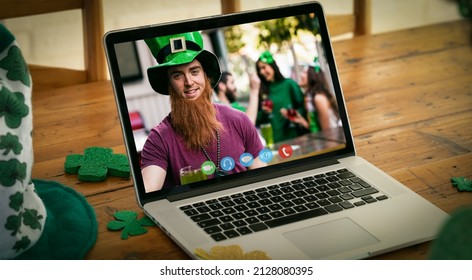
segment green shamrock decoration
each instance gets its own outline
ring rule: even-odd
[[[30,85],[30,79],[28,67],[22,55],[21,50],[18,46],[12,46],[9,50],[7,55],[4,59],[0,61],[0,68],[6,69],[8,71],[6,77],[13,81],[21,81],[25,85],[29,87]]]
[[[13,249],[17,252],[21,250],[24,250],[28,248],[31,242],[31,241],[28,237],[24,236],[23,236],[21,240],[17,241],[14,246]]]
[[[24,200],[23,197],[23,193],[19,192],[16,192],[16,193],[10,196],[10,200],[9,207],[16,211],[18,211],[20,210],[22,205],[23,205]]]
[[[11,236],[14,236],[21,232],[20,230],[22,222],[22,214],[20,211],[19,215],[12,215],[7,218],[7,222],[5,225],[5,229],[12,231]]]
[[[23,181],[26,177],[26,171],[27,165],[28,164],[19,162],[17,159],[11,159],[7,161],[0,161],[0,174],[2,174],[2,176],[0,176],[0,182],[3,186],[7,187],[11,187],[15,184],[16,180]]]
[[[119,211],[115,212],[114,217],[119,220],[115,221],[110,221],[107,225],[108,230],[115,231],[119,230],[123,230],[121,234],[121,239],[125,240],[128,239],[129,235],[134,236],[143,234],[149,232],[145,227],[153,226],[155,225],[149,217],[145,216],[138,220],[137,221],[137,216],[138,216],[137,212],[124,210],[125,211]]]
[[[469,180],[463,177],[454,177],[450,179],[454,187],[457,187],[459,191],[472,191],[472,180]]]
[[[29,107],[25,103],[25,99],[24,95],[20,92],[12,92],[6,87],[0,87],[0,118],[5,117],[5,122],[8,127],[13,129],[18,128],[21,124],[22,119],[28,115],[29,111]]]
[[[78,174],[78,179],[82,181],[88,181],[93,182],[104,181],[108,175],[117,177],[126,178],[130,177],[130,166],[126,155],[122,154],[113,154],[113,150],[111,148],[97,147],[90,147],[85,149],[83,155],[75,154],[67,155],[65,163],[65,172],[69,174]]]
[[[22,145],[19,141],[19,137],[10,133],[5,134],[7,135],[0,136],[0,150],[4,149],[3,155],[5,156],[11,151],[16,155],[20,154],[22,150]]]
[[[23,214],[23,224],[33,229],[37,229],[41,230],[41,224],[39,221],[43,218],[42,215],[38,214],[38,211],[35,209],[30,209],[26,208],[24,213]]]
[[[20,230],[21,224],[29,227],[32,229],[37,229],[41,230],[41,225],[40,221],[44,218],[43,216],[38,214],[37,210],[33,209],[25,208],[24,211],[20,211],[17,215],[10,215],[7,219],[7,223],[5,224],[5,228],[12,231],[12,236],[16,235]],[[22,193],[18,192],[9,197],[10,202],[9,205],[14,210],[18,211],[20,210],[24,200]]]

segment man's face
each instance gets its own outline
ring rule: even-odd
[[[234,77],[232,75],[228,75],[227,78],[227,80],[225,84],[226,87],[225,94],[228,99],[230,103],[235,102],[237,98],[237,89]]]
[[[234,77],[231,75],[230,74],[227,78],[226,87],[227,87],[226,91],[227,95],[228,93],[234,95],[232,96],[237,97],[237,89]]]
[[[205,73],[201,64],[198,60],[194,60],[187,64],[175,66],[170,67],[168,71],[170,85],[179,96],[183,98],[193,100],[199,97],[202,93],[204,89],[205,85]]]

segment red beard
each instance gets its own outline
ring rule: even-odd
[[[171,105],[171,114],[172,124],[177,134],[181,135],[184,139],[187,147],[190,150],[198,150],[202,147],[209,147],[216,139],[216,130],[222,131],[223,127],[221,123],[216,118],[216,110],[211,101],[212,89],[209,80],[206,78],[206,85],[202,94],[196,100],[189,100],[180,96],[170,87],[169,88]]]

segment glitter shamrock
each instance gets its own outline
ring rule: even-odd
[[[89,147],[84,150],[84,155],[78,154],[71,154],[66,157],[65,166],[65,172],[69,174],[78,174],[79,180],[96,182],[105,180],[108,175],[118,177],[126,178],[130,176],[130,169],[128,160],[126,155],[122,154],[113,154],[113,150],[109,148],[99,147]]]
[[[451,180],[452,183],[454,187],[457,187],[459,191],[472,191],[472,180],[469,180],[463,177],[453,177]]]
[[[115,212],[114,217],[118,220],[114,221],[110,221],[107,225],[107,228],[112,231],[123,230],[121,234],[121,239],[128,239],[129,235],[134,236],[146,233],[149,231],[144,227],[149,227],[155,225],[151,219],[145,216],[138,220],[137,218],[138,214],[136,212],[124,210],[125,211],[119,211]]]

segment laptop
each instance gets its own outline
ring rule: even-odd
[[[290,5],[111,31],[104,36],[104,44],[126,146],[131,165],[137,201],[147,215],[177,244],[192,258],[199,259],[198,250],[210,251],[215,246],[239,245],[244,252],[263,251],[270,259],[362,259],[434,239],[447,214],[367,161],[357,155],[323,9],[318,1]],[[339,110],[339,121],[337,125],[315,132],[311,132],[277,142],[269,148],[264,148],[267,166],[219,176],[209,176],[199,181],[180,184],[156,191],[146,192],[141,171],[141,152],[150,130],[161,122],[170,112],[169,97],[154,92],[149,84],[147,69],[157,65],[143,39],[197,31],[202,34],[205,48],[217,56],[222,70],[232,72],[237,80],[242,105],[247,94],[250,75],[255,73],[255,62],[263,49],[259,35],[274,32],[273,26],[277,23],[286,22],[276,29],[286,35],[283,40],[273,35],[271,50],[282,73],[288,78],[297,79],[304,65],[316,65],[324,75],[326,86],[333,95]]]

